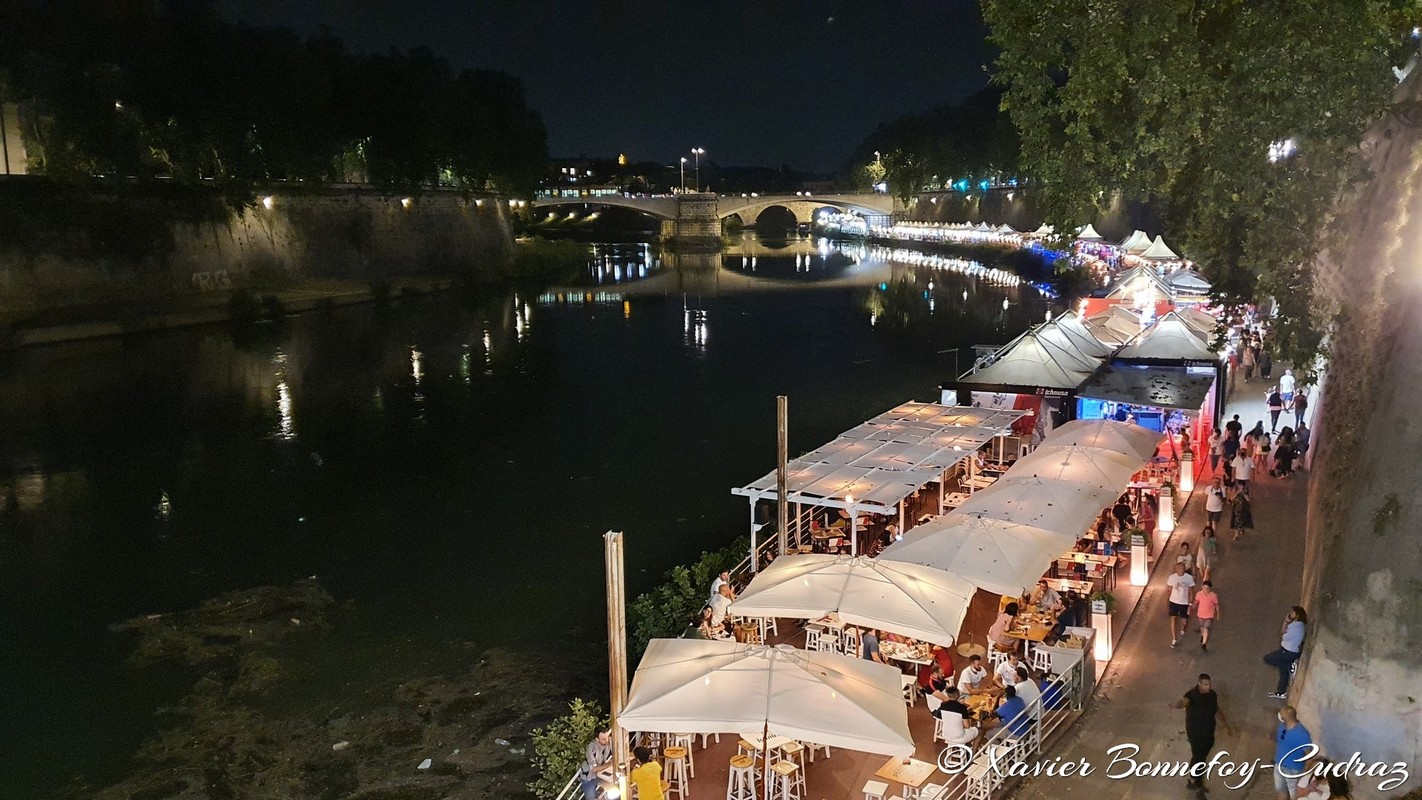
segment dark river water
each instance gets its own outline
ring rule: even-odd
[[[188,608],[224,591],[317,576],[355,620],[331,648],[332,671],[394,677],[455,668],[478,648],[502,645],[542,658],[598,653],[604,639],[601,532],[626,530],[630,594],[646,589],[668,568],[731,541],[747,528],[747,505],[728,491],[774,469],[774,395],[790,396],[791,452],[802,452],[900,401],[938,399],[938,384],[971,359],[971,344],[1004,342],[1046,313],[1049,302],[1030,286],[1006,286],[956,271],[895,261],[888,252],[806,239],[762,242],[749,233],[741,244],[715,256],[660,256],[643,245],[601,245],[581,280],[537,294],[506,294],[474,303],[446,294],[312,313],[242,334],[216,326],[26,350],[0,360],[0,497],[13,494],[0,528],[0,798],[43,797],[80,774],[100,784],[116,779],[153,726],[153,711],[190,685],[157,671],[124,666],[125,649],[107,626],[136,615]]]

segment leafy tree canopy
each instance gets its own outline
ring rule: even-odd
[[[0,0],[0,93],[27,108],[25,131],[38,170],[57,177],[167,178],[185,182],[214,181],[232,196],[248,200],[256,187],[274,180],[331,181],[364,179],[392,190],[443,182],[473,190],[528,191],[535,185],[546,158],[546,132],[538,115],[527,107],[520,82],[505,73],[453,69],[445,60],[422,48],[368,55],[352,54],[329,32],[305,40],[288,29],[243,27],[219,21],[203,2],[156,4],[151,0]]]
[[[1023,172],[1039,183],[1038,201],[1059,232],[1091,221],[1116,196],[1153,203],[1160,211],[1170,234],[1213,280],[1217,298],[1229,306],[1274,297],[1281,312],[1272,338],[1282,355],[1297,364],[1312,364],[1320,342],[1318,326],[1310,317],[1313,297],[1310,265],[1322,242],[1334,196],[1358,174],[1357,145],[1365,128],[1384,112],[1396,83],[1391,67],[1402,64],[1418,3],[1405,0],[984,0],[984,15],[1000,52],[994,80],[1006,89],[1002,104],[1020,133]],[[1296,150],[1289,156],[1270,149],[1286,141]]]

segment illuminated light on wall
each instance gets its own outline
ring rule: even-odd
[[[408,197],[403,197],[400,202],[402,208],[407,209],[411,207],[413,202],[412,198]]]
[[[273,209],[275,203],[273,196],[268,195],[268,196],[263,197],[261,203],[264,209],[269,210]]]

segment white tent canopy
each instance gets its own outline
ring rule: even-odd
[[[1179,260],[1179,256],[1165,244],[1161,236],[1157,236],[1149,248],[1140,253],[1140,257],[1155,260]]]
[[[916,749],[908,727],[899,669],[860,658],[829,653],[706,640],[652,639],[637,669],[626,706],[616,721],[623,730],[671,733],[757,733],[768,726],[770,733],[808,742],[895,757],[911,755]]]
[[[1032,331],[1023,335],[989,366],[964,376],[960,380],[964,383],[989,386],[1022,386],[1073,389],[1089,378],[1092,370],[1083,366],[1080,359],[1057,345],[1044,341]]]
[[[1010,433],[1012,424],[1025,415],[1024,411],[978,408],[911,402],[899,406],[845,432],[830,443],[788,462],[788,501],[884,514],[895,511],[898,502],[929,483],[940,481],[947,470],[996,437]],[[731,490],[733,494],[757,501],[777,499],[777,476],[773,471],[754,482]]]
[[[1063,365],[1071,364],[1078,370],[1094,372],[1105,355],[1086,351],[1079,344],[1078,340],[1055,320],[1037,326],[1034,331],[1039,340],[1050,346],[1054,346],[1065,356],[1060,359]],[[1091,341],[1100,342],[1093,337]],[[1090,347],[1089,341],[1086,346]]]
[[[1146,427],[1113,420],[1089,420],[1081,419],[1069,422],[1057,427],[1045,444],[1073,446],[1103,449],[1137,457],[1143,461],[1154,458],[1161,439],[1161,434]]]
[[[1080,534],[1067,534],[1001,520],[955,512],[916,527],[881,553],[880,560],[908,562],[935,568],[964,578],[983,590],[1013,596],[1035,584],[1054,559],[1070,548]]]
[[[1047,236],[1054,233],[1053,227],[1048,225],[1044,222],[1033,233],[1033,235],[1042,236]]]
[[[1151,242],[1150,237],[1141,230],[1137,229],[1125,240],[1120,243],[1119,248],[1129,253],[1137,253],[1142,252],[1150,246]]]
[[[1060,315],[1053,321],[1075,344],[1078,351],[1089,356],[1101,358],[1111,355],[1116,348],[1100,340],[1087,327],[1077,312],[1073,310]]]
[[[1098,233],[1090,223],[1089,223],[1078,231],[1076,238],[1080,240],[1091,241],[1100,241],[1104,238]]]
[[[1112,451],[1071,445],[1054,445],[1050,436],[1043,444],[1016,462],[1010,471],[1015,476],[1034,476],[1072,482],[1102,490],[1114,490],[1118,495],[1144,463],[1143,459]]]
[[[978,225],[976,229],[977,231],[986,232],[991,232],[993,229],[985,220]]]
[[[1116,303],[1086,319],[1085,324],[1096,337],[1108,343],[1123,344],[1138,335],[1142,329],[1139,317],[1127,308]]]
[[[1118,359],[1196,360],[1214,360],[1218,355],[1205,344],[1198,332],[1188,325],[1174,311],[1164,316],[1118,353]]]
[[[987,489],[974,493],[954,514],[972,515],[1025,525],[1071,537],[1071,542],[1079,538],[1105,506],[1112,504],[1120,493],[1121,488],[1034,476],[1022,470],[1019,476],[1011,471]],[[1056,440],[1055,433],[1049,440]]]
[[[1110,288],[1106,296],[1110,298],[1135,297],[1144,291],[1154,291],[1158,297],[1173,297],[1174,289],[1160,277],[1152,267],[1141,265],[1119,274],[1113,278]]]
[[[1166,282],[1179,293],[1202,295],[1208,294],[1212,287],[1211,283],[1196,271],[1188,268],[1181,268],[1168,273],[1164,278]]]
[[[739,616],[811,619],[836,611],[844,623],[886,630],[946,646],[953,646],[976,587],[961,578],[921,565],[845,556],[806,554],[780,557],[752,580],[731,606],[731,612]]]
[[[1003,224],[997,228],[997,232],[1005,234],[1014,234],[1018,232],[1009,225]]]
[[[1177,307],[1174,312],[1179,315],[1182,320],[1194,330],[1202,335],[1208,341],[1214,339],[1219,323],[1215,317],[1195,307]]]

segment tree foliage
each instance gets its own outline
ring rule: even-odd
[[[46,3],[0,0],[0,91],[26,108],[25,134],[37,172],[86,180],[96,175],[216,183],[231,196],[249,200],[255,187],[281,180],[310,182],[364,180],[385,188],[404,189],[443,183],[473,190],[529,191],[535,184],[546,159],[546,132],[538,115],[527,107],[520,82],[504,73],[453,69],[445,60],[422,48],[365,55],[351,53],[329,32],[305,39],[287,29],[242,27],[219,21],[203,2],[156,4],[150,0],[56,0]]]
[[[959,103],[941,105],[920,114],[908,115],[881,126],[859,145],[852,159],[851,175],[861,184],[877,175],[878,180],[887,180],[892,192],[904,200],[925,189],[943,188],[952,179],[966,180],[974,186],[979,179],[995,178],[1013,173],[1017,163],[1017,138],[1009,118],[999,110],[1001,90],[990,86]]]
[[[556,797],[584,761],[586,748],[598,731],[608,726],[608,718],[598,703],[577,698],[569,703],[569,713],[532,732],[534,752],[531,760],[534,767],[539,771],[540,777],[528,786],[529,790],[539,797],[548,800]]]
[[[1358,174],[1357,144],[1364,129],[1384,112],[1396,82],[1391,67],[1404,61],[1411,0],[1065,0],[984,0],[984,15],[1000,52],[995,80],[1007,89],[1002,103],[1020,134],[1023,172],[1040,183],[1039,201],[1056,230],[1071,230],[1091,220],[1118,195],[1159,207],[1171,235],[1213,280],[1218,301],[1232,306],[1273,297],[1280,312],[1272,339],[1283,357],[1303,366],[1312,363],[1320,341],[1319,326],[1309,317],[1313,302],[1310,264],[1322,243],[1334,195]],[[1298,147],[1295,155],[1271,161],[1270,145],[1290,140]]]
[[[637,597],[629,606],[629,662],[637,663],[649,642],[652,638],[674,638],[681,635],[695,616],[707,603],[712,582],[722,572],[734,568],[749,553],[749,540],[743,536],[727,548],[712,552],[703,552],[698,560],[689,567],[677,565],[666,573],[664,583]]]

